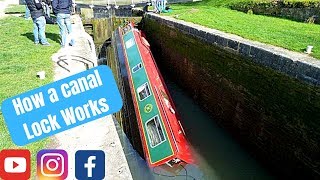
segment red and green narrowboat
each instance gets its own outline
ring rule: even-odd
[[[124,59],[126,73],[129,83],[132,100],[140,134],[144,155],[150,167],[161,166],[159,165],[167,164],[170,166],[181,162],[193,164],[194,161],[191,150],[183,129],[176,113],[174,105],[161,75],[150,50],[150,45],[138,29],[134,28],[133,22],[123,27],[119,27],[116,31],[117,55]]]

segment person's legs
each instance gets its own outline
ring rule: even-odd
[[[39,44],[39,30],[37,24],[37,19],[33,19],[33,27],[34,41],[35,44]]]
[[[65,47],[66,37],[66,33],[65,18],[65,14],[58,14],[57,17],[57,23],[59,27],[60,31],[61,41],[61,46],[64,47]]]
[[[24,18],[26,19],[30,19],[31,17],[30,10],[29,10],[25,1],[26,0],[23,0],[23,4],[25,5],[25,14]]]
[[[31,17],[30,11],[27,6],[26,4],[25,11],[25,19],[30,19]]]
[[[71,18],[70,14],[66,14],[65,23],[68,33],[69,37],[70,35],[71,37],[72,29],[71,21],[70,16]],[[71,40],[69,43],[72,47],[74,44],[74,40],[72,37]]]
[[[37,18],[38,22],[37,20],[37,24],[39,28],[39,35],[40,41],[42,45],[49,45],[49,44],[46,38],[45,31],[46,21],[44,16],[40,16],[42,17]]]

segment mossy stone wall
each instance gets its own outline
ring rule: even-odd
[[[164,24],[146,16],[143,20],[143,29],[151,45],[152,51],[163,73],[168,73],[182,87],[207,111],[224,127],[228,130],[259,159],[267,165],[280,176],[295,178],[314,179],[320,178],[320,86],[314,86],[279,72],[250,60],[250,56],[242,56],[237,53],[203,41],[191,35]]]

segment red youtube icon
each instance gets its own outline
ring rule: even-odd
[[[30,178],[30,152],[29,150],[19,149],[13,149],[9,150],[2,150],[0,153],[0,178],[4,180],[14,180],[12,179],[26,180]]]

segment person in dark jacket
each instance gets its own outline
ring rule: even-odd
[[[44,16],[44,12],[42,7],[41,0],[26,0],[26,3],[30,11],[33,22],[33,26],[34,26],[33,30],[34,38],[34,42],[36,45],[39,44],[39,40],[42,45],[48,46],[50,45],[47,40],[46,38],[45,31],[46,21]]]
[[[67,36],[68,34],[69,36],[72,32],[71,22],[70,18],[71,16],[72,0],[53,0],[52,3],[53,12],[57,17],[57,23],[59,27],[60,31],[61,41],[61,47],[65,47],[66,44],[68,44],[72,46],[74,45],[74,41],[72,38],[70,42],[66,42]]]

